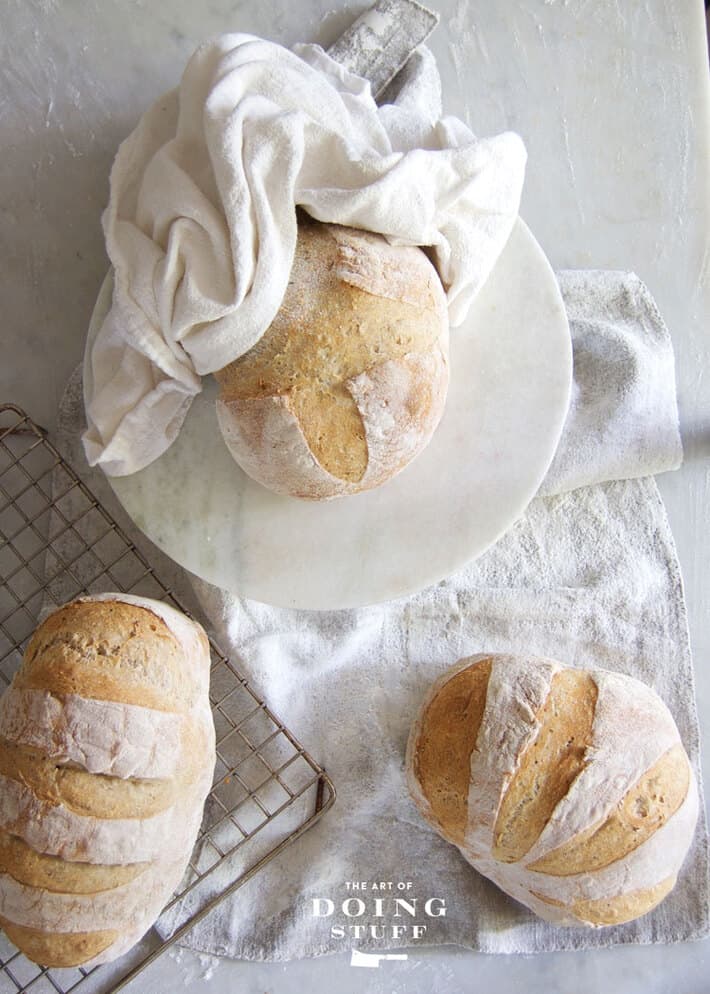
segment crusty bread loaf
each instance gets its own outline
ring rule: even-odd
[[[145,933],[181,880],[196,838],[215,763],[215,735],[208,697],[210,661],[209,646],[203,629],[166,604],[128,595],[110,594],[76,600],[50,614],[31,637],[21,666],[0,701],[0,926],[28,957],[45,966],[95,965],[119,957]]]
[[[635,679],[610,672],[570,669],[550,660],[493,654],[465,659],[441,677],[430,690],[410,733],[406,763],[409,790],[425,818],[483,874],[546,920],[556,924],[598,926],[620,924],[649,912],[672,888],[692,840],[698,811],[698,794],[691,767],[670,713],[655,692]]]
[[[378,486],[396,474],[426,446],[442,415],[448,383],[448,324],[445,295],[436,271],[421,248],[390,245],[381,235],[304,219],[300,224],[291,279],[278,314],[259,342],[244,356],[215,374],[221,389],[216,408],[221,431],[234,458],[250,476],[274,492],[319,500],[358,492]]]

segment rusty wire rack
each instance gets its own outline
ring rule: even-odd
[[[336,798],[331,779],[249,686],[247,681],[210,639],[212,657],[210,694],[217,735],[217,762],[213,787],[206,802],[202,828],[185,877],[159,920],[160,932],[154,927],[138,945],[115,964],[88,969],[44,969],[27,960],[0,932],[0,994],[70,994],[108,994],[125,986],[170,945],[181,938],[222,900],[250,880],[260,869],[319,820]],[[27,641],[44,610],[81,594],[117,591],[164,600],[186,613],[190,613],[66,462],[44,432],[17,405],[0,405],[0,691],[9,683],[20,662]]]

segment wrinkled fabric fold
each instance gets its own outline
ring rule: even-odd
[[[675,380],[675,363],[670,333],[646,285],[632,272],[596,270],[566,270],[556,273],[570,325],[573,350],[573,379],[569,409],[558,447],[538,494],[548,496],[610,480],[648,476],[679,468],[683,458]]]
[[[511,132],[480,140],[459,119],[441,116],[438,77],[433,55],[422,49],[389,104],[379,108],[366,81],[348,72],[316,45],[299,45],[293,51],[249,35],[228,34],[199,48],[189,62],[178,89],[158,100],[120,147],[112,169],[110,199],[103,221],[108,253],[116,274],[112,307],[87,355],[92,384],[87,404],[86,455],[112,476],[133,473],[158,457],[172,443],[204,375],[219,370],[249,350],[267,329],[280,306],[290,274],[297,233],[297,206],[319,220],[375,230],[394,242],[430,247],[447,294],[451,325],[459,325],[502,250],[517,217],[526,157],[521,139]]]

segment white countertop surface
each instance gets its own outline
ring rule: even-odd
[[[555,268],[633,268],[649,286],[670,328],[676,352],[678,388],[686,461],[681,470],[660,479],[684,574],[704,742],[704,769],[710,770],[710,460],[710,395],[703,382],[710,365],[709,309],[710,110],[704,10],[698,0],[554,0],[430,0],[443,16],[431,43],[442,70],[445,110],[462,116],[479,135],[514,128],[524,137],[530,155],[522,213]],[[301,39],[330,43],[366,5],[330,0],[302,0],[276,5],[250,0],[168,0],[159,4],[143,0],[8,0],[3,9],[0,67],[0,116],[3,150],[0,162],[0,297],[3,315],[3,360],[0,364],[0,399],[18,403],[51,431],[65,381],[81,358],[83,341],[94,300],[107,266],[100,225],[113,153],[148,102],[175,83],[197,42],[224,30],[250,31],[287,44]],[[160,994],[188,988],[211,994],[313,991],[378,992],[482,991],[585,994],[612,986],[625,994],[699,994],[710,990],[710,940],[700,943],[520,957],[489,957],[451,948],[411,951],[407,962],[385,962],[376,970],[354,969],[343,956],[284,964],[237,963],[196,956],[183,949],[167,954],[130,988]]]

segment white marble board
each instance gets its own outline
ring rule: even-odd
[[[219,433],[214,406],[216,383],[208,376],[176,441],[165,454],[141,472],[109,481],[134,522],[175,561],[209,582],[246,597],[276,605],[320,610],[357,607],[407,595],[438,581],[483,552],[523,513],[551,462],[566,415],[571,382],[571,347],[568,325],[557,283],[547,260],[526,226],[519,221],[496,267],[474,304],[466,324],[451,333],[451,383],[444,417],[427,449],[393,480],[367,493],[322,503],[274,495],[247,477],[232,459]],[[110,304],[110,284],[106,284],[93,315],[88,341],[92,341]],[[85,362],[85,382],[91,371]]]

